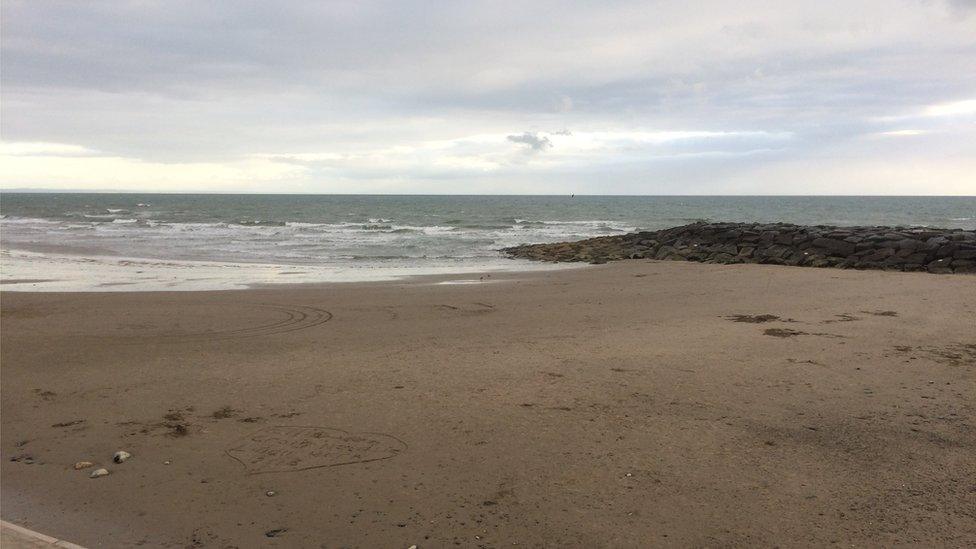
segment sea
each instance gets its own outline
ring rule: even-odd
[[[478,273],[548,268],[552,267],[504,258],[498,249],[523,243],[556,242],[670,227],[698,221],[753,221],[807,224],[917,226],[976,229],[976,197],[662,196],[467,196],[37,193],[0,193],[0,277],[4,290],[150,290],[221,289],[288,282],[346,282],[395,279],[413,275]]]

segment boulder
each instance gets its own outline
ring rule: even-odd
[[[822,248],[835,253],[846,256],[854,253],[856,250],[855,244],[841,240],[837,240],[832,238],[824,238],[820,238],[814,239],[812,243],[814,247]]]
[[[951,268],[952,260],[948,259],[938,259],[926,265],[928,272],[940,274],[944,274],[953,272]]]
[[[780,223],[699,223],[655,231],[644,231],[625,235],[598,237],[575,242],[517,246],[503,250],[510,257],[554,262],[565,261],[599,263],[624,259],[688,260],[715,263],[764,263],[808,266],[909,271],[924,270],[941,273],[976,271],[976,231],[897,227],[850,227],[804,226]]]

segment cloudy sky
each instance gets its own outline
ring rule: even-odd
[[[673,1],[490,2],[354,1],[345,2],[148,0],[2,0],[0,188],[346,193],[711,194],[976,194],[976,0]]]

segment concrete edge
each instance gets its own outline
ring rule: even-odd
[[[55,547],[66,549],[85,549],[84,547],[67,541],[61,540],[0,519],[0,528],[14,532],[16,534],[37,542],[47,543]]]

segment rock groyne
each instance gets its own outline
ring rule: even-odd
[[[581,262],[598,263],[626,259],[680,260],[727,264],[738,263],[757,263],[799,266],[910,271],[925,271],[933,273],[976,273],[976,230],[892,227],[865,227],[805,226],[781,223],[712,223],[700,222],[668,229],[594,238],[573,242],[521,245],[501,250],[510,257],[555,262]]]

